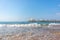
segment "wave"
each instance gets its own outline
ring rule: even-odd
[[[32,27],[40,27],[42,25],[40,24],[35,23],[32,23],[28,24],[0,24],[0,27],[29,27],[27,26]]]

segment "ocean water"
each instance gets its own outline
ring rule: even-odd
[[[38,32],[41,30],[44,30],[42,28],[38,28],[37,26],[37,28],[25,27],[15,27],[11,28],[9,27],[5,28],[7,27],[4,27],[0,28],[0,34],[2,35],[11,34],[15,34],[27,32],[35,32],[33,31]]]
[[[27,24],[32,23],[43,24],[55,23],[60,23],[60,22],[0,22],[0,24]]]
[[[36,33],[41,31],[45,31],[50,30],[48,28],[36,27],[9,27],[3,26],[5,27],[0,27],[0,34],[2,35],[11,34],[15,34],[27,32],[32,32]],[[27,24],[31,23],[44,24],[48,24],[53,22],[0,22],[0,24],[8,24],[6,25],[11,24]]]

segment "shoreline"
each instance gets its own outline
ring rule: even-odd
[[[51,27],[56,26],[60,26],[60,23],[56,23],[44,24],[40,24],[34,23],[30,23],[28,24],[0,24],[0,27]]]
[[[60,24],[55,24],[54,22],[53,24],[49,24],[49,26],[50,26],[48,29],[48,26],[47,26],[44,24],[43,27],[37,27],[37,26],[36,27],[34,26],[33,27],[31,25],[39,25],[35,23],[35,24],[29,24],[30,26],[26,26],[24,27],[24,23],[23,26],[21,26],[22,24],[0,24],[1,27],[4,28],[2,29],[3,30],[3,32],[0,30],[0,32],[4,33],[4,35],[3,34],[0,34],[0,40],[58,40],[59,39],[60,40],[60,36],[59,35],[60,35],[60,29],[54,29],[54,28],[51,29],[50,27],[57,26],[59,25],[60,28]],[[16,26],[21,25],[19,27]],[[11,34],[10,32],[12,32]],[[19,29],[19,28],[21,28]],[[25,28],[27,28],[25,29]],[[9,32],[9,31],[11,31]],[[26,25],[27,25],[27,24]],[[42,26],[42,25],[41,25]],[[2,26],[3,26],[3,27]],[[46,26],[46,27],[45,27]],[[14,30],[14,31],[13,31]],[[6,31],[7,31],[7,32]]]
[[[31,31],[21,33],[13,34],[7,34],[2,36],[1,34],[0,36],[0,40],[56,40],[60,39],[60,35],[59,37],[60,33],[60,31],[56,30],[44,30],[38,31],[34,29]]]

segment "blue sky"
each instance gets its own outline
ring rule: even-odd
[[[28,19],[29,18],[42,19],[55,19],[60,20],[60,0],[0,0],[0,21],[23,21]]]

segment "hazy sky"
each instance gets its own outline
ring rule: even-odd
[[[25,20],[29,18],[42,19],[60,19],[60,0],[0,0],[0,21],[20,21]]]

